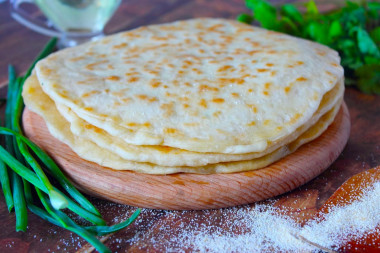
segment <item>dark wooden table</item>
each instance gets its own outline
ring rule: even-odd
[[[291,192],[275,198],[277,206],[286,208],[286,213],[301,223],[313,216],[317,210],[346,179],[355,174],[380,164],[380,96],[366,95],[352,88],[347,88],[345,95],[345,100],[350,110],[352,125],[350,138],[346,147],[341,155],[335,163],[321,175],[307,184]],[[122,2],[121,6],[106,27],[106,34],[130,29],[142,25],[165,22],[194,17],[217,17],[234,18],[240,13],[247,11],[242,0],[127,0]],[[224,228],[219,217],[226,217],[224,210],[197,211],[191,212],[170,212],[158,210],[144,210],[137,222],[126,229],[103,239],[106,245],[114,251],[122,252],[127,251],[135,252],[158,251],[165,251],[161,242],[167,240],[174,234],[169,232],[187,221],[201,222],[200,217],[207,215],[208,219],[214,221],[214,226]],[[15,218],[14,213],[8,213],[2,194],[0,194],[0,252],[72,252],[89,249],[86,242],[70,232],[62,229],[42,220],[33,214],[29,213],[29,224],[27,232],[15,232]],[[49,39],[32,31],[12,20],[8,12],[8,3],[1,3],[0,11],[0,96],[4,97],[6,90],[7,64],[11,63],[15,65],[19,73],[23,73],[39,51]],[[99,199],[92,199],[110,225],[131,214],[137,208],[115,204]],[[326,10],[335,7],[330,1],[319,1],[319,5]],[[160,241],[150,240],[158,233],[163,233]],[[1,116],[4,116],[4,105],[1,109]],[[280,4],[287,1],[273,1]],[[339,5],[344,1],[336,1]]]

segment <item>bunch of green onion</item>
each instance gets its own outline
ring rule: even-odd
[[[44,219],[56,225],[71,231],[82,237],[90,243],[100,252],[109,252],[111,251],[95,237],[118,231],[130,225],[140,213],[140,209],[136,210],[128,220],[112,226],[107,226],[100,213],[71,183],[51,158],[35,144],[24,136],[20,124],[21,117],[24,106],[21,92],[24,83],[31,73],[37,61],[47,56],[54,50],[57,39],[51,39],[23,77],[16,77],[14,66],[9,66],[9,79],[5,117],[5,127],[0,127],[0,134],[5,135],[5,149],[0,145],[0,181],[9,213],[14,208],[16,216],[16,231],[26,231],[27,225],[27,209]],[[65,212],[61,211],[64,207],[93,224],[93,226],[81,226],[74,222]],[[49,173],[60,185],[60,189],[52,185],[42,168],[46,169]]]

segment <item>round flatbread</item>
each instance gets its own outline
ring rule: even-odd
[[[117,154],[109,150],[100,147],[90,140],[74,134],[70,131],[70,124],[58,111],[52,102],[42,91],[37,84],[29,79],[24,83],[23,95],[25,103],[29,109],[43,117],[51,134],[56,138],[66,144],[81,157],[85,159],[116,170],[129,170],[151,174],[167,174],[180,172],[209,174],[214,173],[230,173],[235,172],[248,171],[262,168],[272,163],[293,152],[300,146],[316,138],[325,131],[325,130],[333,121],[341,105],[342,99],[338,100],[331,110],[324,114],[310,129],[288,145],[282,146],[270,153],[254,159],[241,161],[219,163],[196,167],[182,166],[162,166],[155,164],[143,162],[135,162],[124,159]]]
[[[280,147],[288,144],[296,140],[298,136],[308,130],[305,125],[300,127],[292,135],[288,136],[286,143],[278,143],[263,152],[240,154],[202,153],[189,151],[176,148],[154,145],[150,146],[146,145],[141,146],[129,144],[117,137],[112,136],[104,130],[93,126],[77,116],[71,109],[62,105],[56,105],[42,90],[35,75],[34,73],[27,81],[24,93],[24,97],[29,96],[25,93],[32,93],[33,100],[39,101],[43,104],[45,108],[53,108],[57,107],[58,111],[53,114],[60,113],[69,123],[71,132],[76,136],[89,140],[104,149],[116,154],[122,158],[130,161],[139,162],[147,162],[163,166],[188,166],[193,167],[224,162],[247,160],[258,158],[273,152]],[[343,83],[341,82],[325,95],[318,110],[309,121],[309,124],[313,125],[317,123],[323,115],[337,104],[342,99],[343,93]],[[36,113],[42,114],[40,111]]]
[[[335,51],[316,43],[269,31],[230,20],[206,18],[181,21],[168,24],[144,27],[107,37],[101,40],[59,51],[36,64],[36,73],[43,90],[55,103],[68,107],[81,119],[130,144],[167,146],[195,152],[237,154],[260,153],[289,142],[289,136],[300,136],[302,132],[296,130],[302,127],[307,129],[314,124],[311,120],[321,106],[329,110],[323,103],[326,94],[343,81],[343,70],[339,63],[339,56]],[[340,100],[338,95],[333,100]]]

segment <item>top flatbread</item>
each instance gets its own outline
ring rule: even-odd
[[[324,46],[308,41],[223,19],[195,19],[167,24],[144,27],[128,32],[114,35],[98,41],[85,44],[81,46],[60,51],[39,62],[36,67],[36,73],[43,89],[55,102],[68,107],[80,117],[94,125],[135,145],[164,145],[197,152],[210,152],[239,154],[264,151],[305,125],[318,109],[325,94],[343,78],[343,71],[336,52]]]

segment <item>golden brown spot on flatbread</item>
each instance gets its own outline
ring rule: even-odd
[[[95,67],[104,63],[105,63],[109,62],[106,60],[102,60],[104,61],[100,61],[86,65],[85,68],[89,70],[94,70],[94,66]]]
[[[153,147],[159,151],[166,153],[168,153],[172,151],[173,149],[172,147],[161,145],[157,146],[151,146]]]
[[[85,57],[83,56],[78,56],[80,57],[75,57],[70,59],[70,61],[74,62],[85,59]]]
[[[257,69],[258,73],[259,71],[260,73],[269,71],[269,69]]]
[[[92,95],[97,94],[100,92],[95,90],[93,91],[91,91],[83,94],[81,97],[84,98],[88,97]]]
[[[215,117],[218,117],[222,112],[221,111],[217,111],[213,113],[214,118]]]
[[[272,77],[276,75],[277,72],[275,71],[271,71],[270,75],[272,76]]]
[[[112,81],[116,81],[120,80],[120,77],[118,76],[110,76],[105,79]]]
[[[103,131],[103,130],[95,126],[88,124],[84,125],[85,128],[90,130],[91,129],[95,131],[97,133],[102,133]]]
[[[255,64],[256,62],[257,64],[257,60],[252,60],[251,63]]]
[[[186,108],[190,107],[189,104],[185,104],[187,103],[183,104],[183,107]]]
[[[155,88],[159,87],[162,83],[160,81],[156,80],[152,80],[151,79],[150,84],[153,88]]]
[[[200,69],[194,68],[191,70],[198,74],[202,74],[203,73]]]
[[[128,79],[128,82],[135,82],[139,80],[139,77],[132,77]]]
[[[154,70],[150,70],[147,72],[153,75],[157,75],[159,72]]]
[[[214,32],[219,28],[221,28],[225,26],[221,24],[217,24],[215,25],[214,25],[208,28],[207,30],[210,31]]]
[[[165,111],[164,115],[167,117],[171,116],[174,112],[173,106],[174,108],[174,103],[165,103],[163,104],[159,107]]]
[[[90,112],[94,110],[94,108],[90,107],[86,107],[83,109]]]
[[[221,67],[216,71],[220,72],[224,72],[232,69],[233,67],[230,65],[226,65]]]
[[[300,113],[296,113],[293,118],[289,121],[289,124],[293,124],[303,115]]]
[[[271,67],[275,65],[272,63],[266,63],[265,65],[269,67]]]
[[[232,97],[236,97],[235,98],[239,97],[239,94],[237,93],[231,93]]]
[[[151,123],[150,122],[146,122],[142,124],[142,126],[147,128],[151,127]]]
[[[209,85],[200,85],[199,88],[199,92],[210,91],[218,92],[219,90],[219,88],[215,87],[207,86]]]
[[[136,96],[136,97],[142,100],[145,100],[149,102],[154,102],[159,100],[155,97],[150,97],[144,94],[139,94],[137,95]]]
[[[191,127],[199,125],[199,123],[193,122],[191,123],[184,123],[185,126],[187,126]]]
[[[327,74],[331,76],[333,76],[333,74],[329,71],[325,71],[326,73]]]
[[[255,105],[251,104],[247,104],[248,107],[255,113],[259,112],[258,111],[257,107]]]
[[[326,54],[327,53],[323,51],[319,51],[318,49],[317,54],[321,56],[325,56]]]
[[[263,95],[268,96],[269,94],[269,92],[267,91],[263,91]]]
[[[270,120],[266,120],[262,123],[267,126],[268,125],[269,125],[271,121]]]
[[[297,78],[296,81],[307,81],[308,79],[304,77],[300,76],[302,77]]]
[[[113,46],[114,49],[118,49],[123,48],[127,46],[127,43],[123,42],[123,43],[116,45]]]
[[[271,84],[272,83],[268,82],[266,83],[265,84],[265,89],[269,89],[271,85]]]
[[[285,93],[288,93],[290,91],[291,87],[290,86],[286,86],[284,89]]]
[[[279,131],[283,129],[283,127],[282,126],[278,126],[276,129]]]
[[[174,134],[178,133],[178,130],[175,128],[168,128],[164,129],[164,132],[167,134]]]
[[[299,65],[303,65],[305,63],[302,61],[297,61],[296,64]]]
[[[199,105],[205,108],[207,108],[207,103],[205,99],[201,99],[201,102],[200,100]]]
[[[245,80],[241,78],[220,78],[218,79],[220,84],[220,85],[218,86],[223,87],[230,84],[234,83],[240,85],[246,82],[245,81]]]
[[[152,36],[151,39],[161,41],[165,41],[169,40],[172,36],[164,37]]]
[[[165,92],[165,95],[168,97],[173,97],[177,96],[175,93]]]
[[[256,124],[256,122],[254,121],[252,121],[246,125],[251,126],[257,125]]]
[[[28,87],[27,93],[28,92],[30,94],[34,93],[36,89],[33,87]]]
[[[253,89],[251,88],[247,90],[249,91],[247,92],[252,93],[253,91]]]
[[[212,102],[217,103],[224,103],[225,100],[222,98],[214,98],[213,97]]]
[[[261,52],[258,50],[251,50],[253,51],[249,51],[247,54],[251,56],[255,54]]]

